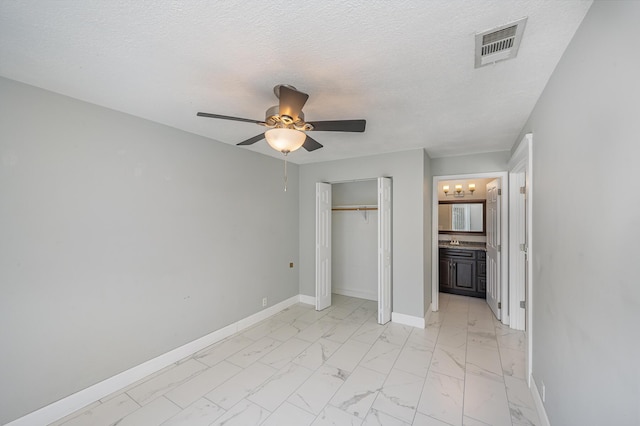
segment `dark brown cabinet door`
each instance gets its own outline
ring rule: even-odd
[[[440,287],[445,288],[452,288],[451,276],[450,271],[451,273],[451,266],[450,262],[451,262],[449,258],[445,258],[439,257],[439,283]]]
[[[477,264],[477,271],[478,277],[486,277],[486,262],[484,261],[478,261]]]
[[[439,248],[439,287],[442,292],[484,298],[486,297],[486,252],[478,250]]]
[[[478,277],[477,280],[477,291],[481,293],[486,293],[486,277]]]
[[[454,260],[453,265],[453,284],[454,288],[464,290],[475,291],[475,279],[476,271],[475,273],[476,260],[461,260]]]

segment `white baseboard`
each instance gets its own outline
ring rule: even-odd
[[[302,303],[311,305],[315,306],[316,302],[316,300],[315,296],[309,296],[301,294],[299,296],[299,302]]]
[[[420,328],[425,328],[425,318],[418,317],[409,315],[392,312],[391,317],[392,322],[415,327]]]
[[[536,408],[539,418],[541,422],[541,426],[550,426],[549,420],[547,416],[545,408],[533,376],[531,376],[531,385],[530,389]]]
[[[264,309],[246,318],[240,320],[225,327],[150,360],[80,391],[6,424],[5,426],[22,426],[43,425],[51,423],[77,411],[96,401],[101,399],[146,377],[207,347],[237,332],[247,328],[281,311],[294,304],[302,301],[302,295],[296,295],[277,304]]]
[[[373,301],[377,301],[377,293],[373,292],[375,293],[365,291],[349,289],[339,288],[332,288],[332,293],[338,294],[346,296],[369,300]]]

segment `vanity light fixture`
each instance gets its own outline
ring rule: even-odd
[[[464,192],[462,184],[456,184],[454,187],[454,192],[450,193],[450,185],[443,185],[442,189],[443,189],[445,196],[453,195],[452,196],[460,198],[464,197],[466,193]],[[475,183],[470,183],[468,186],[469,195],[473,196],[476,189]]]

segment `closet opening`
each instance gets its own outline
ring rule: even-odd
[[[378,303],[378,323],[385,324],[391,320],[391,179],[384,177],[379,178],[345,182],[327,183],[317,183],[316,188],[316,309],[321,310],[331,305],[331,293],[374,301]]]

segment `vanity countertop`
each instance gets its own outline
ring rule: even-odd
[[[439,241],[439,248],[465,249],[470,250],[479,250],[486,251],[486,243],[476,242],[460,241],[459,244],[452,244],[447,241]]]

